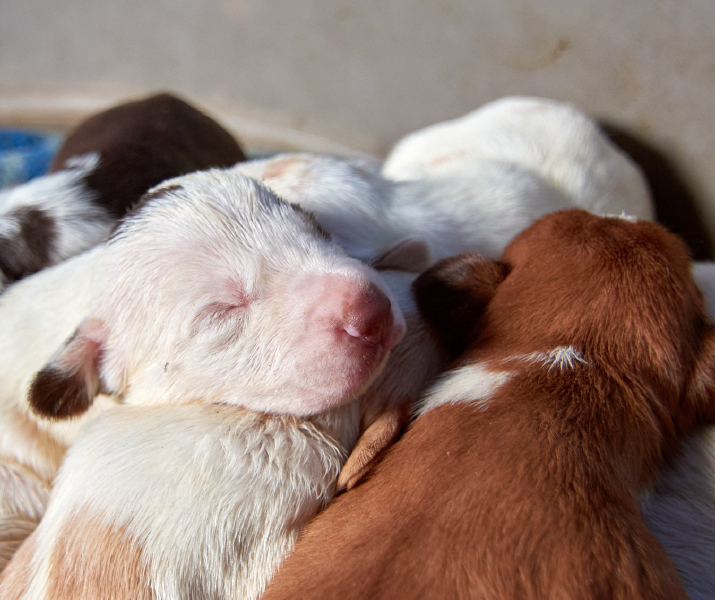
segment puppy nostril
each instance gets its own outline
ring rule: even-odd
[[[360,329],[351,325],[347,325],[344,329],[350,336],[360,340],[369,345],[374,345],[378,343],[382,340],[384,332],[387,326],[379,325],[374,326],[367,329]]]
[[[371,289],[362,299],[358,306],[353,309],[343,324],[342,329],[350,336],[359,340],[368,345],[380,344],[392,325],[392,308],[389,299],[380,292]]]

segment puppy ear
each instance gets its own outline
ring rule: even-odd
[[[387,249],[380,255],[370,262],[376,270],[395,270],[419,273],[429,266],[431,259],[431,253],[429,247],[426,242],[413,238],[406,238]]]
[[[364,431],[340,472],[337,484],[337,492],[350,491],[372,468],[380,459],[388,448],[396,441],[409,419],[409,403],[403,403],[383,413]]]
[[[446,349],[455,357],[460,354],[474,337],[477,323],[500,283],[504,280],[510,269],[506,264],[488,259],[473,253],[465,253],[441,260],[419,276],[414,282],[412,289],[421,315],[430,326]]]
[[[36,376],[29,390],[29,402],[33,411],[39,415],[55,419],[61,419],[79,415],[87,411],[100,389],[99,366],[107,336],[105,328],[100,321],[90,319],[83,322],[73,335]]]

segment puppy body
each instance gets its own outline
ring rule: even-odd
[[[423,315],[450,349],[460,355],[452,370],[426,394],[420,415],[365,482],[338,499],[311,523],[265,593],[266,600],[301,595],[313,598],[417,597],[432,598],[686,598],[676,571],[640,516],[638,496],[651,486],[664,457],[673,451],[676,440],[692,431],[698,421],[712,421],[715,335],[706,319],[699,293],[690,278],[688,256],[683,244],[656,225],[592,217],[578,210],[546,216],[515,239],[502,257],[506,271],[496,278],[467,255],[443,261],[418,279],[416,293]],[[480,314],[491,282],[491,297],[481,318],[462,319],[464,312]]]
[[[338,472],[357,435],[357,403],[353,403],[312,419],[264,415],[229,406],[118,407],[90,422],[70,450],[56,479],[51,506],[28,543],[38,549],[31,563],[13,562],[3,575],[2,591],[5,598],[232,598],[256,598],[305,525],[331,498]]]
[[[211,171],[169,181],[153,192],[153,200],[123,225],[100,255],[101,266],[86,318],[38,374],[29,390],[33,410],[57,421],[76,415],[84,416],[101,388],[124,403],[94,425],[83,427],[64,464],[40,527],[14,557],[3,575],[0,591],[5,597],[54,598],[60,588],[69,597],[102,597],[134,598],[150,592],[161,597],[210,597],[238,590],[247,597],[256,596],[304,523],[330,498],[340,466],[358,434],[359,410],[354,400],[382,372],[390,351],[405,333],[402,313],[378,273],[341,253],[306,213],[284,203],[262,187],[234,172]],[[196,513],[188,540],[201,531],[201,542],[187,549],[173,519]],[[54,571],[52,555],[62,557],[59,574]]]
[[[0,351],[9,358],[0,364],[0,379],[3,383],[0,393],[0,571],[3,568],[24,538],[40,519],[46,505],[51,482],[68,446],[83,423],[114,403],[108,396],[99,396],[91,409],[84,416],[64,421],[50,421],[35,415],[28,403],[28,391],[35,376],[53,354],[72,334],[88,310],[99,257],[104,250],[101,246],[17,282],[0,297]]]
[[[454,122],[440,124],[413,134],[397,145],[385,163],[382,177],[372,168],[356,161],[299,154],[287,154],[237,165],[239,171],[264,183],[280,196],[311,211],[326,230],[331,232],[352,257],[389,268],[409,268],[417,273],[437,260],[468,250],[496,259],[517,234],[546,213],[579,206],[599,215],[627,213],[642,218],[653,218],[648,188],[638,169],[606,140],[589,118],[571,107],[546,100],[516,98],[502,100]]]
[[[238,164],[236,170],[265,184],[277,194],[313,213],[321,226],[331,233],[350,255],[383,268],[405,269],[418,272],[436,260],[464,251],[475,251],[494,258],[499,256],[508,242],[525,227],[544,214],[572,206],[572,200],[531,172],[512,164],[489,160],[474,162],[468,171],[445,180],[428,179],[400,182],[389,182],[374,171],[348,160],[302,154],[286,155]]]
[[[645,179],[637,167],[607,139],[592,119],[571,105],[544,98],[520,97],[506,97],[487,104],[460,118],[431,126],[406,136],[395,147],[386,160],[383,169],[384,176],[395,181],[416,180],[431,178],[441,179],[469,173],[475,164],[484,159],[513,164],[536,174],[571,199],[573,207],[582,208],[601,215],[625,213],[643,219],[654,219],[654,211]]]
[[[644,517],[648,526],[662,544],[673,561],[689,597],[694,600],[704,600],[715,596],[715,578],[712,573],[711,566],[715,560],[715,450],[715,428],[708,426],[682,444],[680,451],[662,471],[653,487],[642,495],[641,503]],[[702,292],[711,320],[715,314],[715,264],[707,262],[693,263],[692,274]]]
[[[86,178],[97,166],[100,157],[95,153],[79,156],[64,170],[37,178],[25,184],[0,192],[0,278],[3,286],[81,252],[99,241],[107,238],[116,220],[95,204],[96,194],[86,186]]]

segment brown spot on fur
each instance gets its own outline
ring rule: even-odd
[[[88,390],[86,380],[81,372],[70,373],[51,367],[46,367],[36,375],[29,391],[29,403],[33,412],[44,417],[55,419],[60,419],[79,415],[85,412],[91,405],[95,396]]]
[[[56,545],[51,556],[48,578],[48,589],[52,591],[52,600],[70,600],[103,598],[108,600],[115,599],[150,600],[154,598],[144,564],[140,542],[132,538],[123,528],[105,525],[78,511],[78,515],[64,524],[58,536]]]
[[[262,179],[265,180],[282,177],[289,170],[299,165],[303,165],[307,162],[304,159],[295,157],[287,157],[279,159],[271,160],[264,171]]]
[[[56,228],[54,220],[42,210],[29,207],[24,207],[7,214],[4,218],[9,221],[16,221],[19,227],[19,233],[10,235],[10,237],[0,237],[0,269],[8,280],[15,281],[42,269],[50,263],[50,255],[54,247],[56,236]]]
[[[182,191],[183,187],[179,185],[167,185],[155,190],[150,191],[143,194],[137,203],[127,211],[125,219],[133,216],[140,212],[147,204],[154,200],[165,196],[170,193]],[[112,230],[112,235],[117,231],[119,224]]]
[[[179,98],[163,93],[134,102],[124,103],[93,116],[83,122],[68,136],[52,162],[50,172],[65,169],[67,159],[94,151],[100,154],[100,162],[97,168],[86,177],[86,185],[98,195],[97,203],[105,207],[110,215],[120,218],[134,205],[147,190],[167,179],[195,171],[216,167],[228,167],[245,160],[245,156],[233,137],[217,123]]]
[[[428,267],[431,261],[431,254],[428,245],[424,242],[418,239],[408,238],[397,243],[372,260],[371,265],[377,270],[400,270],[408,272],[419,273]]]
[[[330,241],[332,237],[330,233],[323,229],[313,213],[299,205],[291,203],[281,199],[281,201],[285,202],[302,215],[309,226],[313,229],[316,234],[326,240]]]

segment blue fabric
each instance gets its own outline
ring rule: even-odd
[[[62,140],[62,136],[57,134],[50,134],[29,130],[0,128],[0,189],[12,185],[19,184],[46,173],[52,159]]]

